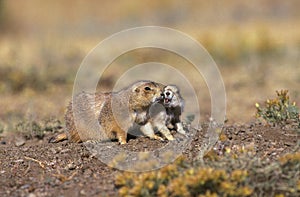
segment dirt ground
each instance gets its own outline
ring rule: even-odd
[[[18,134],[16,133],[0,137],[0,196],[28,196],[32,197],[37,196],[117,196],[117,189],[114,184],[115,176],[121,171],[109,167],[98,159],[82,144],[70,143],[66,141],[55,144],[48,143],[49,139],[57,133],[47,132],[41,139],[24,137],[24,134]],[[284,128],[267,126],[257,123],[250,123],[242,125],[225,125],[223,132],[225,134],[215,147],[216,152],[220,154],[228,147],[234,150],[240,147],[252,148],[260,158],[272,160],[288,152],[293,152],[300,138],[299,132],[288,128]],[[131,138],[126,145],[118,145],[117,142],[112,142],[117,146],[123,146],[123,148],[136,151],[145,151],[157,149],[167,143],[148,139],[145,137]],[[206,127],[204,125],[202,131],[198,131],[187,149],[182,153],[189,159],[193,159],[198,153]]]

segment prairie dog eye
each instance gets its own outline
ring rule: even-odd
[[[151,90],[151,88],[147,86],[148,87],[143,88],[147,91]]]

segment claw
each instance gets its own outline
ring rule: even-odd
[[[119,145],[123,145],[127,143],[125,140],[125,142],[123,141],[118,142],[121,144]]]
[[[175,138],[171,135],[165,137],[170,141],[173,141],[174,139]]]
[[[153,139],[163,141],[165,140],[163,138],[156,135],[155,136],[154,134]]]

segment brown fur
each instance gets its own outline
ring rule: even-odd
[[[95,95],[84,92],[74,97],[72,102],[68,105],[66,115],[65,113],[66,129],[66,134],[60,134],[51,139],[50,142],[58,142],[67,138],[73,142],[80,142],[90,140],[95,140],[100,141],[117,138],[120,143],[122,144],[126,143],[128,129],[133,126],[134,122],[138,124],[145,124],[147,120],[141,120],[139,114],[145,114],[152,103],[160,98],[163,90],[165,86],[161,84],[149,81],[138,81],[132,85],[118,92],[106,93],[96,93]],[[99,132],[99,124],[102,128]],[[148,137],[156,137],[151,135]]]

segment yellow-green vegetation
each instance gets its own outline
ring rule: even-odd
[[[285,55],[284,46],[276,41],[276,40],[269,31],[263,28],[257,26],[252,29],[246,31],[239,28],[228,28],[225,32],[227,33],[225,39],[224,35],[217,35],[213,32],[206,33],[199,36],[199,40],[210,53],[216,60],[222,61],[222,64],[229,65],[236,65],[240,62],[246,59],[250,60],[256,58],[262,63],[263,63],[272,59],[275,57],[279,59],[281,57]]]
[[[256,105],[257,112],[256,113],[256,117],[260,117],[262,118],[269,123],[282,124],[284,124],[288,121],[299,123],[299,128],[300,126],[299,112],[299,108],[297,107],[295,102],[290,102],[290,100],[288,94],[288,90],[282,90],[280,91],[276,91],[277,95],[278,96],[274,99],[270,99],[266,100],[264,106],[259,105],[257,102]]]
[[[119,196],[273,196],[277,195],[282,196],[299,196],[300,192],[300,181],[299,177],[300,161],[300,152],[288,154],[280,158],[279,161],[269,162],[263,161],[256,157],[250,157],[248,153],[243,153],[236,158],[229,154],[217,161],[207,160],[203,163],[192,164],[181,157],[176,162],[165,167],[157,171],[142,173],[131,173],[125,172],[120,174],[116,177],[115,184],[119,191]]]
[[[180,160],[158,171],[154,171],[141,174],[137,174],[125,173],[117,177],[116,182],[117,187],[120,187],[119,192],[120,196],[215,196],[219,195],[230,196],[248,196],[253,192],[252,189],[245,185],[245,180],[247,176],[247,170],[234,170],[231,172],[227,172],[223,169],[216,169],[209,167],[190,167],[182,158]]]
[[[63,87],[67,85],[72,84],[72,76],[75,72],[75,68],[71,69],[62,69],[57,66],[53,66],[50,68],[46,67],[42,68],[38,68],[37,66],[29,66],[25,68],[21,68],[16,65],[10,65],[3,67],[0,66],[0,93],[12,93],[14,94],[22,92],[26,89],[30,89],[34,91],[39,93],[44,92],[50,88],[55,86],[59,86]]]

